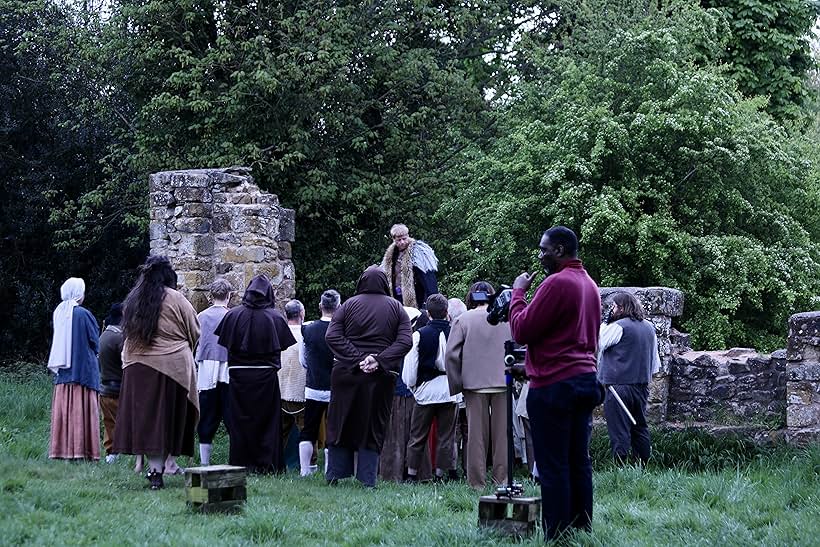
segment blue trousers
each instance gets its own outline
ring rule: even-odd
[[[592,418],[592,409],[603,401],[603,393],[593,373],[585,373],[541,388],[530,388],[527,400],[527,409],[531,426],[534,454],[540,479],[542,499],[542,518],[545,536],[549,540],[556,539],[570,527],[590,530],[593,511],[592,467],[589,452]]]

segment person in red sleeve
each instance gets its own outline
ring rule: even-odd
[[[577,257],[578,241],[574,231],[562,226],[555,226],[546,231],[541,238],[539,258],[547,276],[537,289],[530,304],[525,299],[535,274],[523,273],[515,279],[509,313],[512,336],[517,343],[527,346],[525,366],[530,382],[527,406],[532,432],[534,453],[542,491],[542,518],[546,539],[555,539],[571,528],[591,530],[593,501],[591,460],[588,452],[593,408],[603,401],[603,392],[596,379],[596,355],[601,314],[601,302],[598,288]]]

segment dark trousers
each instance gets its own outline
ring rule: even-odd
[[[606,419],[613,457],[621,461],[626,461],[630,455],[639,459],[642,463],[646,463],[650,457],[651,447],[650,436],[645,415],[648,397],[648,384],[623,384],[612,386],[616,391],[635,420],[636,424],[632,424],[627,415],[613,395],[607,390],[604,405],[604,415]]]
[[[366,486],[375,487],[379,462],[379,453],[375,451],[366,449],[353,450],[336,446],[328,446],[328,466],[326,478],[330,483],[352,476],[355,472],[356,478]],[[354,466],[354,454],[358,460]]]
[[[224,422],[227,430],[229,421],[228,394],[229,384],[222,382],[218,382],[215,388],[198,392],[200,407],[200,418],[197,427],[197,432],[200,444],[211,444],[221,422]]]
[[[542,501],[542,517],[545,535],[548,540],[558,538],[567,528],[591,529],[593,506],[592,468],[589,451],[593,408],[602,401],[603,397],[594,373],[586,373],[543,387],[530,389],[527,401],[527,408],[532,432],[534,453],[540,478]]]
[[[418,470],[421,465],[434,417],[437,421],[436,445],[436,468],[447,471],[456,469],[455,450],[455,429],[457,410],[457,403],[442,403],[422,405],[414,403],[411,421],[410,439],[407,445],[407,467]]]
[[[329,402],[324,402],[306,399],[304,410],[304,425],[300,432],[299,442],[307,441],[315,443],[319,438],[322,422],[326,418]]]

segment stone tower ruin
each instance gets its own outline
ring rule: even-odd
[[[240,298],[250,279],[257,274],[265,274],[270,278],[275,291],[277,306],[281,307],[295,295],[295,274],[291,245],[295,237],[295,215],[293,210],[281,207],[277,196],[260,190],[251,177],[249,167],[233,167],[160,172],[150,176],[150,254],[167,255],[177,272],[180,289],[199,312],[208,306],[207,287],[217,277],[223,277],[232,284]]]

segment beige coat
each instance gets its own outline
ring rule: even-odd
[[[512,338],[509,323],[501,323],[495,326],[490,325],[486,319],[487,314],[486,309],[480,308],[467,311],[461,315],[453,322],[447,344],[446,357],[446,369],[451,394],[454,395],[465,390],[476,390],[505,387],[504,343]]]
[[[199,401],[196,386],[196,372],[193,353],[200,335],[200,327],[195,310],[185,297],[174,289],[166,288],[165,295],[160,313],[156,334],[149,347],[139,346],[129,339],[125,340],[123,352],[123,369],[137,363],[145,365],[169,377],[186,390],[188,400],[199,410]]]

